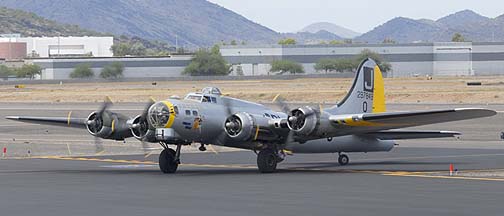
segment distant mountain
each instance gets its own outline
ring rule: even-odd
[[[315,33],[306,32],[290,33],[283,33],[282,36],[284,38],[292,38],[296,40],[298,44],[319,44],[323,42],[329,42],[335,40],[339,41],[343,41],[345,39],[341,37],[330,32],[323,30],[322,30]]]
[[[115,42],[123,43],[132,45],[139,43],[143,45],[147,51],[154,55],[158,53],[165,53],[174,50],[168,44],[157,41],[152,41],[137,37],[115,36],[111,34],[106,34],[80,28],[79,26],[67,24],[63,24],[43,18],[33,13],[27,12],[21,10],[11,9],[3,7],[0,7],[0,34],[10,34],[17,33],[23,36],[40,37],[44,36],[48,37],[61,36],[113,36]]]
[[[62,24],[40,17],[33,13],[29,13],[24,11],[5,8],[6,7],[0,7],[0,34],[4,34],[19,33],[25,36],[39,37],[42,36],[102,36],[106,34],[104,34],[93,31],[82,29],[74,25]]]
[[[85,0],[1,0],[0,5],[32,12],[49,19],[64,23],[73,24],[100,32],[108,32],[118,35],[138,36],[147,39],[161,40],[173,44],[178,41],[179,45],[192,46],[208,46],[223,41],[240,40],[249,43],[273,43],[280,39],[280,34],[270,29],[253,22],[234,12],[205,0]]]
[[[364,34],[356,38],[355,37],[355,41],[359,41],[371,43],[380,43],[387,39],[393,40],[399,43],[415,42],[422,41],[447,41],[451,34],[445,31],[450,31],[437,24],[428,20],[415,20],[407,18],[402,17],[398,17],[391,20],[384,24],[377,27],[371,31]]]
[[[390,39],[400,43],[423,42],[442,42],[451,41],[453,34],[460,33],[469,41],[485,42],[494,41],[504,41],[504,15],[496,18],[489,18],[476,13],[470,10],[464,10],[439,19],[435,21],[426,19],[421,19],[417,20],[401,17],[395,18],[356,38],[355,41],[371,43],[380,43],[386,39]]]
[[[447,16],[439,19],[436,22],[443,25],[448,28],[463,29],[471,26],[484,24],[484,23],[493,21],[492,20],[492,19],[481,15],[474,12],[474,11],[469,10],[465,10]]]
[[[361,35],[361,33],[356,32],[352,30],[342,27],[332,23],[326,22],[318,22],[307,26],[298,32],[302,32],[317,33],[321,31],[326,31],[334,34],[340,37],[350,39]]]

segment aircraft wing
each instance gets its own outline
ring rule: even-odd
[[[412,139],[416,139],[435,138],[439,138],[454,137],[462,134],[460,132],[450,131],[380,131],[378,132],[373,132],[365,134],[366,136],[370,136],[381,140],[391,140]]]
[[[395,112],[383,113],[371,113],[348,115],[332,115],[329,118],[336,130],[338,135],[360,134],[402,128],[426,125],[447,122],[494,116],[496,112],[492,110],[477,108],[461,108],[459,109],[436,110],[430,111]]]
[[[85,122],[86,120],[85,118],[81,118],[61,117],[42,117],[22,116],[7,116],[6,119],[23,122],[38,124],[47,125],[62,126],[78,128],[86,128]]]

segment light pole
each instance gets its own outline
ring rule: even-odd
[[[8,57],[9,55],[9,60],[13,59],[12,58],[12,41],[11,43],[12,36],[9,36],[9,53]]]
[[[257,68],[259,72],[259,67],[260,63],[262,60],[262,52],[263,51],[259,50],[259,58],[260,56],[257,67]],[[269,71],[267,74],[269,75]]]

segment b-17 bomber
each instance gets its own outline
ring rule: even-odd
[[[112,104],[107,98],[100,109],[91,113],[87,118],[60,117],[11,116],[7,119],[24,122],[82,128],[98,139],[123,140],[134,137],[144,143],[159,143],[163,149],[159,157],[159,168],[164,173],[175,173],[181,160],[181,148],[196,143],[200,145],[200,150],[204,151],[207,145],[216,145],[249,150],[257,152],[257,165],[260,172],[265,173],[275,172],[279,163],[292,153],[338,153],[338,163],[346,166],[349,162],[348,152],[384,152],[392,150],[396,144],[395,140],[408,139],[435,138],[459,136],[460,132],[450,131],[432,131],[398,130],[404,128],[446,122],[486,117],[496,115],[496,111],[479,108],[467,108],[421,111],[386,112],[384,85],[382,73],[374,60],[366,59],[360,65],[349,93],[335,106],[326,108],[319,106],[304,106],[291,108],[279,94],[275,99],[279,112],[261,104],[224,96],[217,87],[207,87],[200,92],[190,93],[182,99],[175,97],[160,101],[151,100],[140,114],[134,117],[130,117],[114,112],[109,109]]]

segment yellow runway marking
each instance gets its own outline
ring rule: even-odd
[[[429,178],[442,179],[449,179],[466,180],[470,180],[489,181],[499,181],[504,182],[504,178],[491,178],[477,177],[457,176],[451,176],[431,175],[427,175],[427,173],[423,174],[423,172],[389,172],[387,173],[383,173],[382,175],[386,176],[390,176],[411,177]]]

